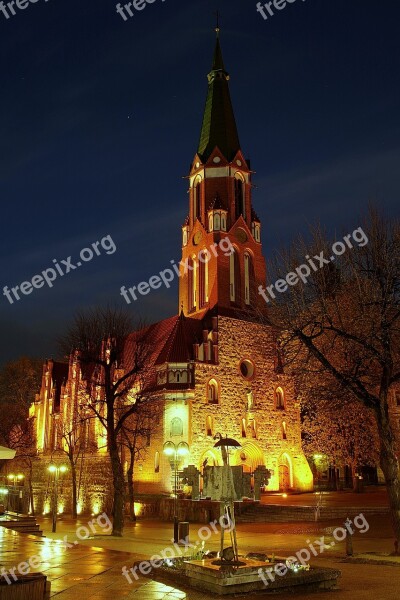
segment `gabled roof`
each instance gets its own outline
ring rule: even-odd
[[[194,359],[193,344],[197,341],[201,341],[202,329],[202,322],[197,319],[186,318],[181,311],[172,330],[168,339],[160,353],[155,364],[163,364],[167,362],[172,363],[184,363]]]

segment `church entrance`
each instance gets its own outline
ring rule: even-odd
[[[287,454],[283,454],[279,461],[279,490],[284,492],[292,487],[292,481],[291,462],[289,457]]]
[[[290,485],[290,474],[289,467],[286,465],[280,465],[279,468],[279,489],[282,491],[286,491],[289,489]]]

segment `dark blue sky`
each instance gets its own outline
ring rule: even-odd
[[[156,0],[125,23],[115,11],[115,0],[39,0],[7,20],[0,12],[0,104],[1,289],[21,284],[70,254],[75,261],[80,249],[109,234],[118,248],[113,255],[101,255],[55,282],[53,288],[43,287],[11,304],[0,295],[1,362],[25,354],[50,357],[56,351],[55,337],[63,331],[75,308],[120,300],[119,287],[134,285],[167,267],[170,260],[180,258],[181,224],[187,213],[186,173],[197,146],[214,43],[213,13],[218,7],[222,14],[221,40],[226,66],[231,75],[231,92],[243,150],[256,171],[253,203],[263,223],[263,243],[266,256],[295,236],[307,232],[308,224],[319,220],[331,232],[346,233],[357,227],[370,199],[391,215],[398,214],[400,183],[400,60],[398,26],[400,19],[399,0],[297,0],[265,22],[257,12],[254,0]],[[157,290],[131,306],[132,311],[155,321],[177,311],[177,281],[169,291]]]

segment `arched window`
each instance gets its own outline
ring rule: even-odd
[[[210,437],[213,437],[213,419],[211,415],[208,415],[206,418],[206,435]]]
[[[189,256],[187,265],[188,273],[188,307],[189,311],[196,309],[197,300],[196,296],[197,290],[196,291],[197,279],[197,266],[195,260]]]
[[[195,222],[197,218],[200,218],[200,196],[201,190],[200,185],[201,179],[197,179],[194,184],[193,191],[193,223]]]
[[[233,302],[240,302],[240,291],[241,287],[240,274],[239,253],[235,247],[234,250],[230,255],[230,300]]]
[[[241,177],[238,173],[235,176],[235,180],[234,184],[235,188],[235,214],[236,220],[241,214],[245,220],[246,217],[245,206],[244,182]]]
[[[254,286],[255,279],[253,261],[250,252],[246,251],[244,255],[244,267],[245,289],[245,301],[246,305],[250,305],[253,299],[254,290],[255,284]]]
[[[285,440],[287,439],[287,429],[286,422],[282,422],[282,439]]]
[[[206,302],[206,275],[207,265],[203,260],[199,260],[198,277],[198,283],[199,291],[198,296],[199,304],[199,308],[203,307]]]
[[[215,379],[211,379],[208,383],[207,388],[207,397],[208,403],[213,404],[218,404],[219,400],[219,393],[218,384]]]
[[[248,423],[247,429],[248,431],[248,437],[250,437],[256,439],[257,439],[257,430],[256,423],[254,419],[251,419]]]
[[[160,453],[157,451],[156,451],[154,459],[154,471],[155,473],[159,473],[160,469]]]
[[[278,387],[275,391],[275,405],[277,409],[283,410],[285,407],[284,390],[280,387]]]
[[[242,438],[246,438],[247,437],[246,426],[246,419],[242,419],[242,423],[241,421],[242,427]]]
[[[171,422],[170,434],[171,438],[173,436],[183,436],[183,420],[178,417],[174,417]]]

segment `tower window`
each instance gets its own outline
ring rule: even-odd
[[[250,305],[252,300],[252,296],[254,292],[255,279],[253,261],[250,252],[246,251],[244,255],[244,267],[245,289],[245,301],[246,305]]]
[[[190,257],[188,260],[188,266],[187,264],[188,272],[188,290],[187,288],[188,296],[188,308],[190,312],[196,308],[197,301],[196,297],[197,289],[196,291],[197,283],[197,269],[196,263],[194,259]]]
[[[218,404],[219,400],[219,395],[218,384],[215,379],[211,379],[208,383],[207,388],[207,395],[208,403],[213,404]]]
[[[246,420],[244,419],[242,419],[242,438],[246,438],[247,437],[246,426]]]
[[[209,437],[213,437],[213,419],[211,415],[208,415],[206,418],[206,435]]]
[[[199,261],[198,278],[198,283],[199,291],[198,295],[199,301],[199,309],[206,303],[206,270],[207,266],[204,261]]]
[[[277,409],[284,410],[285,406],[284,396],[284,392],[282,388],[278,387],[275,391],[275,406]]]
[[[154,471],[155,473],[159,473],[160,469],[160,454],[158,451],[155,453],[154,462]]]
[[[197,218],[200,218],[200,189],[201,191],[200,184],[200,179],[197,179],[194,185],[193,190],[193,223],[195,222]]]
[[[178,417],[172,418],[170,432],[171,437],[176,436],[183,436],[183,420]]]
[[[235,216],[237,220],[241,214],[245,220],[246,216],[245,211],[244,188],[244,183],[242,179],[238,176],[237,176],[234,183],[235,189]]]
[[[233,302],[240,302],[240,273],[239,256],[238,252],[235,247],[234,250],[230,255],[230,300]]]
[[[282,422],[282,439],[285,440],[287,439],[287,431],[286,422]]]

